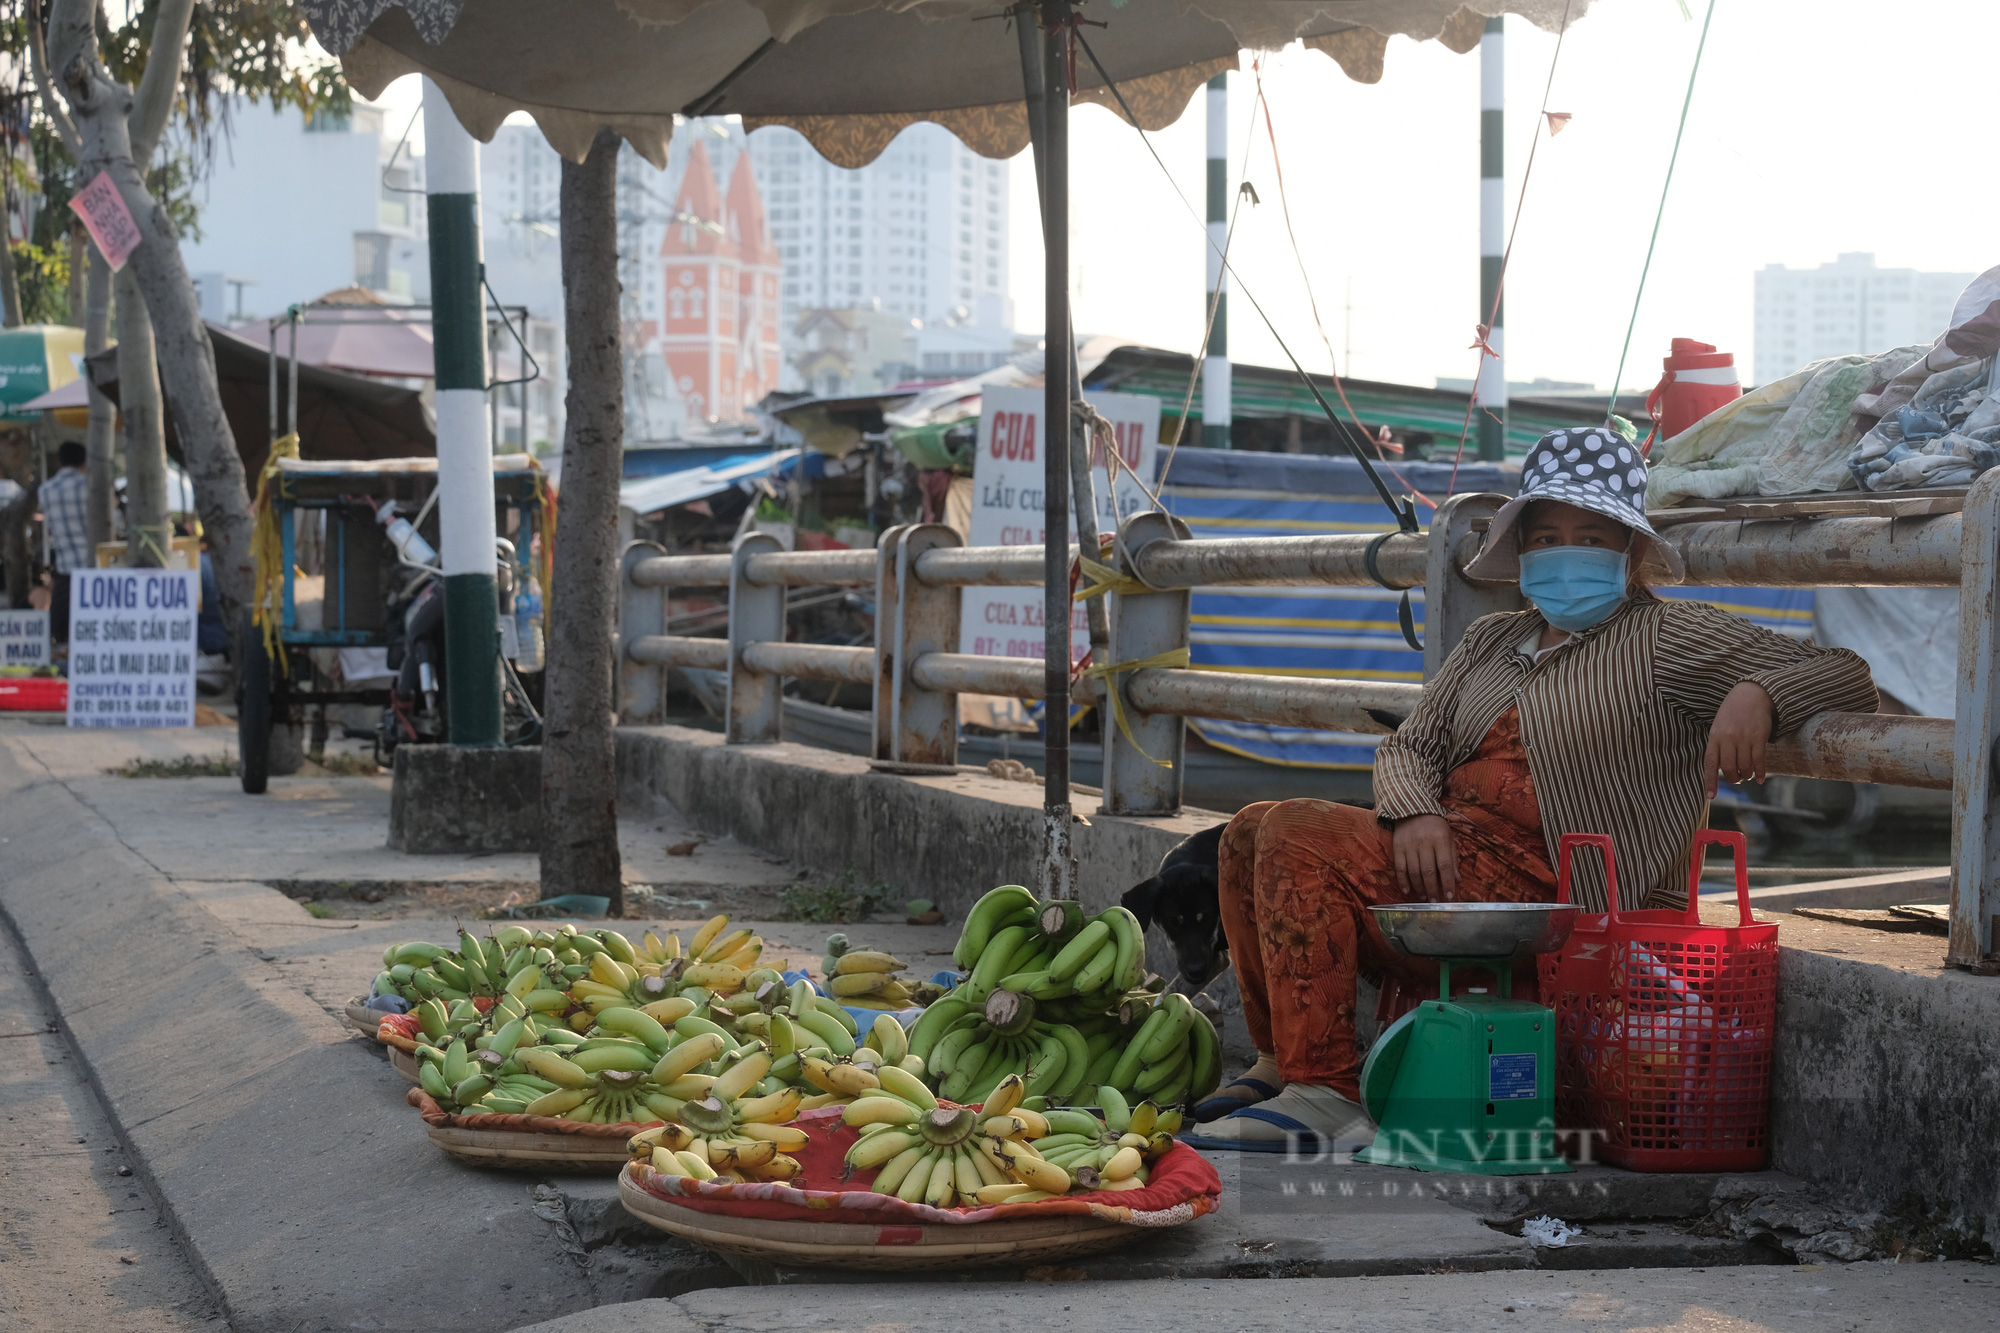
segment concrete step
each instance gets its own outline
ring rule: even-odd
[[[1135,1306],[1131,1285],[1046,1276],[1039,1281],[950,1286],[934,1283],[871,1283],[703,1292],[594,1310],[515,1333],[791,1333],[795,1330],[926,1330],[975,1326],[987,1333],[1101,1332],[1145,1327],[1213,1329],[1239,1333],[1294,1333],[1302,1329],[1337,1329],[1344,1333],[1516,1333],[1559,1329],[1566,1333],[1626,1333],[1641,1329],[1824,1333],[1830,1329],[1923,1329],[1933,1333],[1988,1331],[2000,1288],[1990,1264],[1957,1263],[1831,1267],[1496,1272],[1357,1279],[1310,1278],[1284,1283],[1185,1281],[1147,1291],[1155,1300]]]

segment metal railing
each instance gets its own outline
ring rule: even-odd
[[[1040,699],[1045,691],[1043,660],[959,654],[959,589],[976,586],[1040,586],[1043,566],[1040,547],[964,548],[954,531],[935,524],[891,528],[874,551],[784,552],[768,534],[746,534],[731,555],[668,557],[648,543],[634,543],[625,553],[621,626],[620,717],[636,724],[660,719],[667,666],[701,667],[728,673],[725,739],[734,745],[781,740],[784,677],[873,684],[873,758],[898,765],[949,766],[957,761],[958,693]],[[1692,586],[1961,586],[1960,698],[1957,719],[1824,713],[1771,745],[1773,773],[1954,791],[1952,962],[1974,963],[1993,946],[1999,805],[1989,800],[2000,724],[2000,673],[1995,672],[1996,567],[2000,567],[2000,468],[1975,484],[1961,513],[1899,517],[1865,515],[1683,522],[1661,532],[1683,559]],[[1113,675],[1129,728],[1105,726],[1102,813],[1133,816],[1169,815],[1180,808],[1185,717],[1385,734],[1416,706],[1421,685],[1152,667]],[[1112,563],[1128,581],[1113,599],[1111,662],[1134,663],[1189,646],[1189,591],[1200,586],[1379,586],[1366,565],[1373,534],[1192,540],[1184,524],[1164,513],[1128,518],[1118,533]],[[1465,495],[1444,502],[1426,533],[1389,535],[1376,552],[1381,585],[1426,589],[1425,679],[1431,678],[1473,619],[1522,606],[1517,585],[1470,580],[1463,573],[1503,495]],[[873,649],[784,643],[784,589],[810,585],[873,586],[878,642]],[[727,588],[728,640],[664,635],[667,589]],[[1071,687],[1078,702],[1103,703],[1103,683],[1085,678]]]

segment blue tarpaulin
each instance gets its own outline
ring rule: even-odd
[[[622,480],[620,491],[620,505],[643,516],[710,497],[759,477],[788,475],[801,466],[807,478],[821,475],[825,458],[818,453],[798,448],[735,455],[701,463],[690,459],[690,465],[678,470]]]
[[[1320,587],[1195,589],[1191,607],[1191,656],[1193,668],[1254,673],[1422,682],[1422,656],[1405,645],[1396,616],[1401,594],[1387,589]],[[1196,538],[1383,532],[1396,525],[1356,462],[1349,458],[1200,449],[1176,451],[1161,496],[1164,506],[1187,523]],[[1379,736],[1190,718],[1196,733],[1217,748],[1275,764],[1346,769],[1371,768]],[[1394,494],[1417,497],[1420,520],[1449,493],[1488,492],[1512,494],[1518,486],[1518,466],[1481,463],[1451,464],[1385,462],[1377,465]],[[1811,631],[1813,596],[1811,589],[1661,588],[1660,595],[1707,600],[1781,632],[1802,638]],[[1411,596],[1422,633],[1422,591]]]

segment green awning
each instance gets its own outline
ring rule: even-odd
[[[84,347],[84,330],[68,326],[41,324],[0,330],[0,420],[31,423],[40,419],[39,410],[22,410],[20,405],[78,379]]]

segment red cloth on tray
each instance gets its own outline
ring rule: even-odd
[[[840,1109],[831,1107],[803,1114],[796,1123],[811,1136],[807,1145],[791,1153],[804,1168],[792,1182],[721,1183],[667,1175],[635,1162],[626,1169],[636,1185],[656,1197],[700,1212],[779,1220],[901,1225],[962,1224],[1063,1213],[1086,1214],[1136,1225],[1174,1225],[1215,1210],[1222,1186],[1213,1165],[1192,1149],[1180,1143],[1152,1165],[1147,1186],[1139,1190],[1071,1195],[1028,1203],[940,1209],[866,1191],[858,1187],[872,1181],[880,1168],[858,1172],[844,1180],[845,1154],[859,1136],[840,1120]]]

